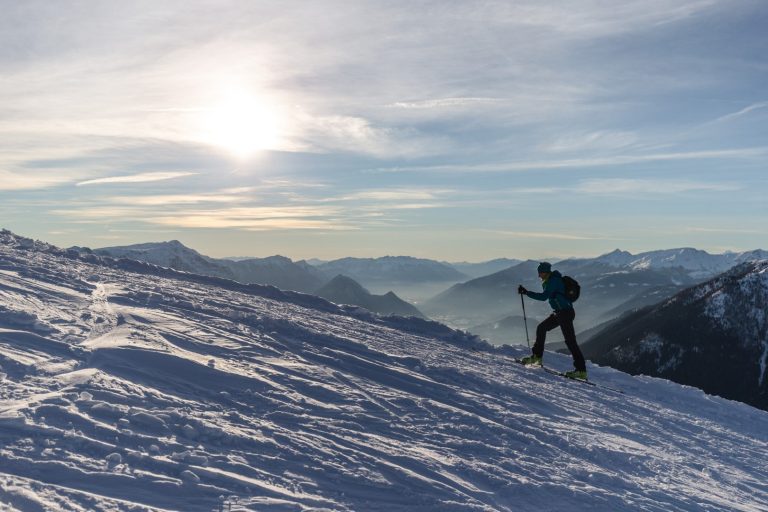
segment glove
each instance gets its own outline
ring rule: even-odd
[[[522,295],[526,294],[527,293],[527,289],[524,286],[520,285],[519,285],[518,289],[518,293]]]

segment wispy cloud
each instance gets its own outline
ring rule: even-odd
[[[541,187],[533,187],[511,188],[500,191],[488,191],[479,193],[480,197],[485,196],[486,203],[490,198],[507,197],[538,197],[568,193],[583,196],[593,195],[604,196],[620,196],[636,198],[642,198],[653,196],[694,192],[733,192],[743,189],[742,185],[732,182],[714,182],[674,179],[611,178],[581,180],[572,185]]]
[[[230,194],[173,194],[171,195],[136,195],[114,196],[110,197],[109,201],[114,204],[124,204],[142,206],[158,206],[176,204],[220,203],[231,203],[245,200],[243,196]]]
[[[378,190],[372,190],[353,193],[333,200],[356,201],[399,201],[430,200],[435,199],[450,191],[444,190],[417,190],[395,189],[382,189]]]
[[[613,4],[610,9],[606,9],[598,2],[587,2],[578,9],[568,8],[573,5],[566,2],[527,3],[523,2],[514,4],[514,8],[509,9],[510,14],[515,14],[519,23],[551,29],[563,34],[582,37],[600,37],[646,30],[650,27],[667,24],[690,17],[710,9],[718,4],[717,0],[686,0],[672,3],[661,0],[631,0]]]
[[[546,232],[517,231],[507,230],[484,230],[484,231],[507,237],[517,238],[540,239],[565,240],[615,240],[615,238],[595,235],[587,235],[568,233]]]
[[[387,158],[398,157],[422,157],[444,152],[448,146],[448,140],[439,135],[421,132],[412,126],[380,122],[363,116],[337,115],[304,112],[295,115],[294,124],[297,128],[296,138],[305,142],[294,147],[298,150],[325,152],[346,152],[364,154]]]
[[[231,229],[249,231],[299,230],[349,231],[359,229],[355,226],[348,225],[332,220],[302,219],[290,218],[262,219],[249,219],[213,216],[207,215],[190,215],[192,216],[176,217],[167,216],[151,220],[152,223],[167,226],[172,226],[182,228]]]
[[[169,180],[183,177],[192,176],[198,174],[193,172],[149,172],[130,175],[116,176],[88,180],[77,183],[77,186],[82,186],[102,184],[113,184],[136,183],[152,182]]]
[[[629,155],[620,155],[601,157],[591,157],[567,159],[552,159],[504,162],[482,164],[450,165],[403,166],[372,169],[368,172],[511,172],[556,169],[581,168],[615,166],[620,166],[639,163],[665,161],[703,160],[764,157],[768,154],[768,147],[753,147],[748,148],[696,151],[688,151]]]
[[[150,223],[183,228],[207,228],[220,229],[224,228],[254,231],[282,229],[337,230],[344,230],[357,229],[352,225],[341,221],[334,216],[338,213],[335,209],[325,208],[295,207],[244,207],[224,209],[186,212],[182,215],[161,215],[145,220]]]
[[[632,132],[622,131],[608,131],[603,130],[587,133],[572,134],[561,136],[549,143],[545,143],[542,147],[544,151],[557,153],[579,151],[600,151],[625,149],[638,143],[638,135]]]
[[[293,190],[300,189],[319,189],[328,188],[330,184],[317,181],[313,181],[292,179],[281,179],[274,178],[270,179],[265,179],[260,182],[258,189],[289,189]],[[252,190],[256,190],[258,187],[252,187]]]
[[[245,206],[203,209],[181,207],[174,209],[152,207],[161,206],[149,200],[147,204],[138,204],[131,206],[112,206],[102,205],[59,209],[52,213],[74,219],[78,222],[91,222],[95,220],[118,220],[124,222],[138,222],[169,227],[247,230],[292,229],[307,229],[344,230],[357,229],[353,223],[341,219],[341,211],[334,207],[280,206]]]
[[[364,207],[364,209],[373,210],[377,210],[381,209],[386,210],[420,210],[438,208],[448,206],[447,203],[429,202],[431,203],[397,203],[385,205],[372,205]]]
[[[743,234],[752,235],[750,234],[760,235],[764,234],[764,230],[750,229],[743,229],[727,227],[723,228],[699,227],[689,227],[687,231],[699,233],[711,233],[734,234]]]
[[[646,179],[592,179],[583,181],[574,188],[577,193],[597,195],[640,195],[652,195],[675,194],[704,191],[721,192],[731,192],[741,189],[740,185],[729,183],[714,183],[669,179],[652,180]]]
[[[71,179],[66,176],[49,173],[32,173],[10,172],[0,170],[0,190],[11,191],[42,189],[57,186],[69,182]]]
[[[764,102],[761,102],[750,105],[736,112],[731,113],[720,117],[711,122],[713,123],[717,123],[730,121],[743,116],[753,111],[761,109],[768,108],[768,101]]]
[[[397,102],[391,105],[392,107],[406,109],[423,109],[450,108],[483,105],[490,105],[497,104],[505,100],[498,98],[466,97],[457,97],[455,98],[444,98]]]

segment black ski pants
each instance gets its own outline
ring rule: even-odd
[[[563,334],[566,344],[572,355],[574,362],[575,370],[586,371],[585,361],[582,353],[577,343],[575,333],[573,322],[575,318],[575,309],[568,309],[555,311],[538,325],[536,331],[536,340],[532,352],[539,357],[543,356],[545,341],[547,332],[559,326]]]

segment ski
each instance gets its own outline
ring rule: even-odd
[[[621,394],[625,394],[623,390],[615,388],[602,384],[587,380],[577,379],[569,377],[563,372],[541,365],[524,365],[521,359],[513,358],[515,362],[521,365],[532,368],[540,368],[548,373],[562,377],[570,381],[578,382],[598,388],[604,389]]]

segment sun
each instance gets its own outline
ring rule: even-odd
[[[268,102],[261,98],[241,92],[233,92],[226,95],[211,107],[204,110],[205,114],[202,123],[202,141],[216,146],[239,158],[247,158],[261,151],[275,148],[279,142],[280,130],[280,119],[277,113],[277,109]]]

